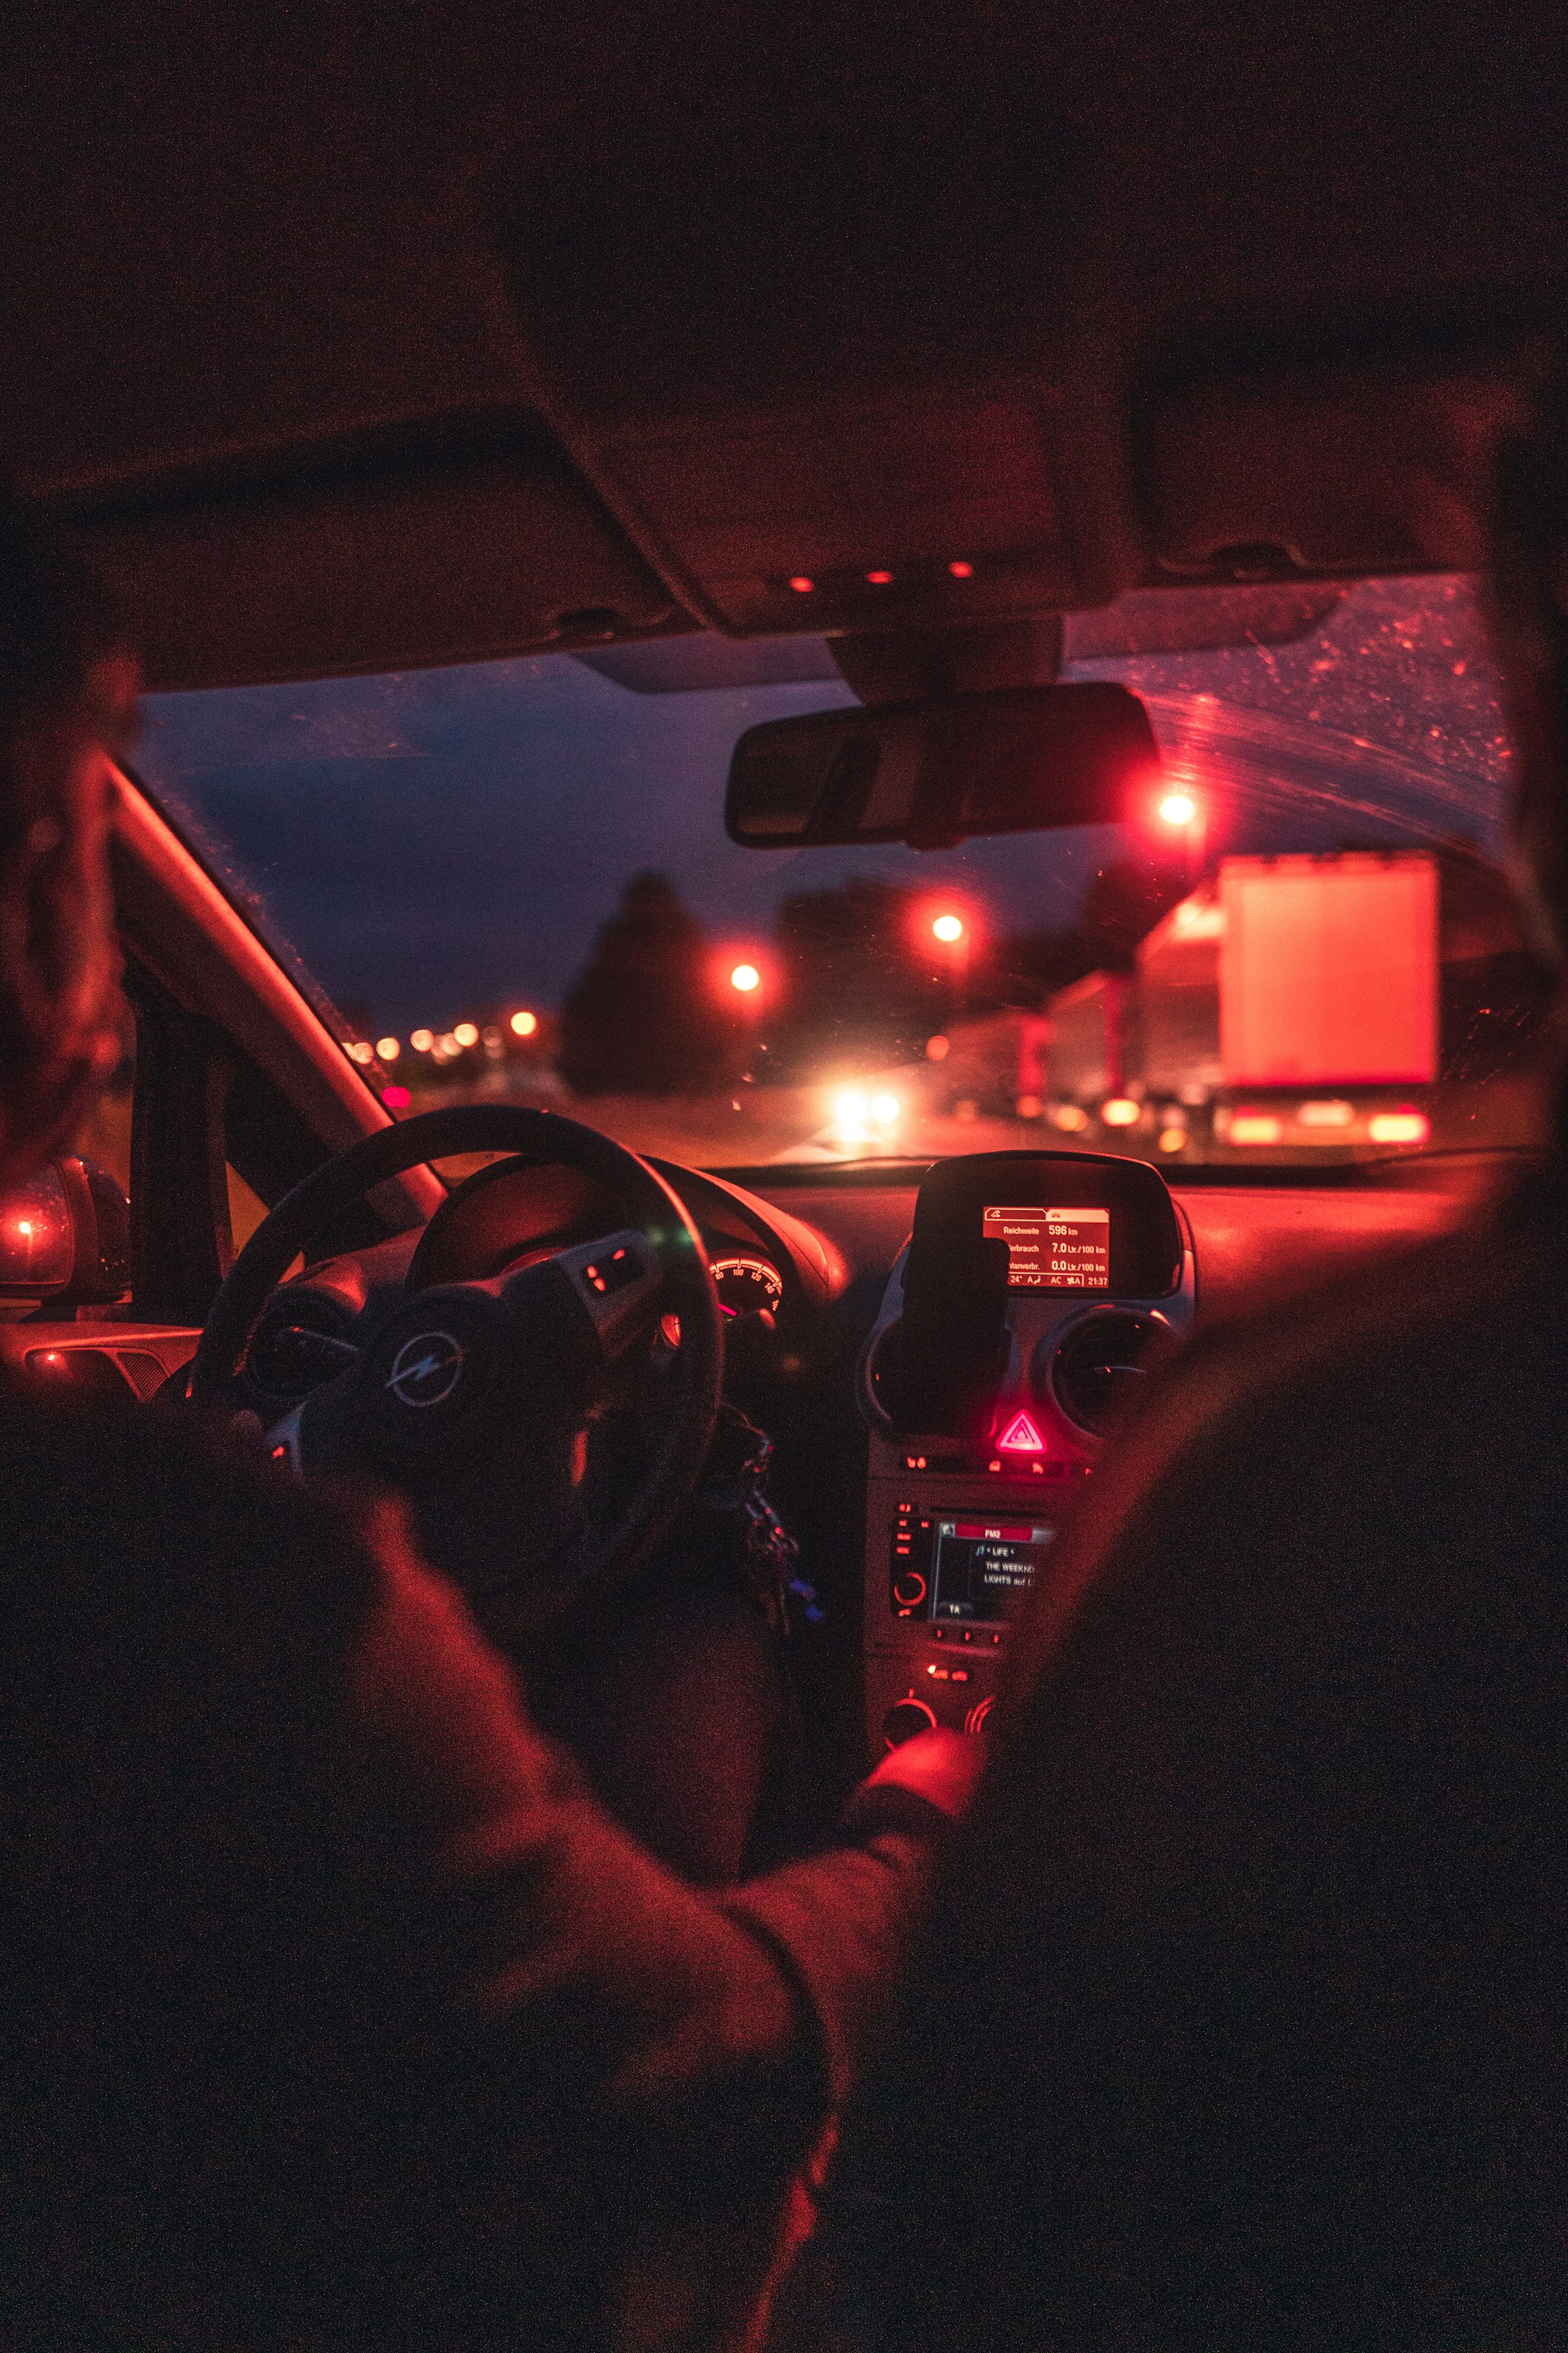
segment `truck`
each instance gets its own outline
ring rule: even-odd
[[[1542,1001],[1503,876],[1472,851],[1447,846],[1436,850],[1222,857],[1213,876],[1173,907],[1139,943],[1133,972],[1093,972],[1050,999],[1035,1042],[1033,1071],[1045,1114],[1068,1134],[1108,1128],[1169,1155],[1241,1157],[1263,1148],[1294,1155],[1337,1147],[1416,1147],[1430,1141],[1440,1086],[1493,1078],[1521,1058],[1538,1028]]]

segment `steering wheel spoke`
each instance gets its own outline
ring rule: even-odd
[[[550,1262],[563,1271],[591,1322],[605,1361],[614,1362],[658,1323],[665,1282],[647,1236],[629,1228],[599,1240],[558,1251]]]

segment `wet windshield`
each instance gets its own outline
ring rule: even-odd
[[[748,725],[853,702],[819,638],[733,647],[708,638],[384,676],[149,698],[138,768],[275,942],[287,942],[341,1009],[348,1048],[395,1111],[468,1096],[503,1096],[574,1112],[635,1147],[714,1167],[851,1160],[1069,1142],[1184,1166],[1321,1162],[1533,1141],[1542,1002],[1502,874],[1510,753],[1471,583],[1449,576],[1327,589],[1244,644],[1203,644],[1210,592],[1163,593],[1068,623],[1064,676],[1118,679],[1145,697],[1165,763],[1162,783],[1127,823],[972,842],[930,854],[897,848],[747,851],[727,841],[721,815],[731,748]]]

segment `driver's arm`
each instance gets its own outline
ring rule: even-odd
[[[888,1982],[944,1820],[963,1804],[973,1769],[970,1745],[958,1742],[890,1760],[852,1807],[833,1847],[720,1898],[693,1891],[647,1855],[604,1812],[568,1758],[529,1722],[506,1664],[481,1639],[456,1592],[422,1566],[390,1512],[375,1530],[383,1583],[357,1649],[352,1690],[379,1807],[387,1810],[417,1897],[447,1909],[459,1989],[498,2027],[562,2011],[593,2020],[591,2071],[606,2100],[629,2106],[744,2075],[766,2092],[785,2141],[805,2148],[844,2076],[879,1990]]]

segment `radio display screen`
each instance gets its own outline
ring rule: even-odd
[[[998,1621],[1014,1615],[1034,1584],[1036,1573],[1056,1532],[1052,1526],[1016,1520],[988,1520],[979,1515],[956,1514],[937,1518],[933,1534],[931,1614],[934,1621]]]
[[[1110,1217],[1104,1208],[984,1206],[982,1215],[984,1238],[1005,1240],[1009,1253],[1008,1288],[1014,1290],[1047,1289],[1108,1290],[1110,1278]]]

